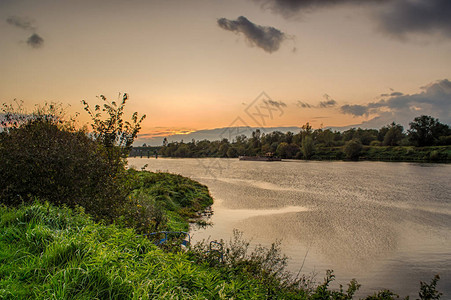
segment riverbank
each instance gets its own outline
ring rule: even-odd
[[[61,208],[46,204],[36,204],[17,208],[1,207],[0,238],[0,299],[175,299],[228,299],[232,298],[251,299],[265,299],[266,289],[258,281],[248,277],[223,274],[218,270],[203,264],[195,264],[186,252],[169,253],[164,252],[147,239],[139,236],[131,229],[120,228],[114,225],[108,226],[94,223],[89,216],[80,211]]]
[[[429,146],[425,147],[405,146],[367,146],[363,145],[354,159],[354,160],[381,161],[412,162],[451,163],[451,146]],[[239,158],[238,152],[233,152],[223,153],[215,151],[204,151],[200,152],[194,151],[165,151],[165,147],[134,147],[129,157],[135,157],[146,158],[155,157],[155,153],[160,157],[185,158],[204,158],[208,157],[223,158]],[[311,155],[307,158],[300,152],[289,154],[283,154],[279,156],[284,159],[315,160],[319,161],[326,160],[348,160],[346,153],[345,146],[336,146],[332,147],[316,146],[312,151]],[[180,143],[173,147],[183,147],[184,143]]]
[[[52,205],[36,203],[16,208],[0,207],[0,298],[7,299],[189,299],[351,299],[359,286],[355,280],[351,281],[346,291],[331,291],[328,286],[335,278],[330,271],[322,284],[317,284],[309,278],[303,277],[292,279],[288,278],[283,271],[285,260],[280,254],[276,245],[269,249],[257,248],[253,253],[247,253],[248,244],[239,237],[229,244],[223,261],[218,261],[216,256],[204,251],[202,244],[190,251],[174,250],[170,252],[164,252],[145,237],[137,236],[134,230],[111,225],[104,225],[96,223],[80,209],[59,208]],[[365,299],[395,299],[395,294],[385,290]],[[425,285],[421,290],[426,292],[426,287],[435,291],[436,280],[429,285]]]
[[[365,161],[379,161],[412,162],[416,162],[451,163],[451,146],[433,146],[425,147],[403,146],[362,146],[361,150],[356,159]],[[325,147],[321,148],[317,148],[314,155],[312,155],[311,160],[342,160],[346,159],[344,147]]]
[[[130,213],[135,213],[135,224],[125,224],[138,230],[140,227],[136,219],[142,209],[148,208],[152,212],[149,221],[149,216],[144,213],[141,222],[148,223],[147,226],[142,226],[142,230],[147,230],[160,231],[164,230],[173,231],[188,231],[189,227],[189,220],[195,220],[199,218],[201,212],[213,204],[213,199],[210,194],[208,188],[196,181],[180,175],[160,172],[137,171],[129,168],[127,184],[131,190],[128,197],[137,201],[137,204]]]

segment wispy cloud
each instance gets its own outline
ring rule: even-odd
[[[27,45],[33,48],[38,48],[42,47],[44,43],[44,39],[38,34],[36,32],[37,27],[35,26],[34,21],[30,20],[31,19],[15,16],[11,16],[6,19],[6,22],[12,26],[19,28],[23,30],[34,32],[27,38],[26,43]]]
[[[320,101],[317,105],[312,105],[306,102],[300,101],[297,102],[296,105],[301,108],[318,108],[322,109],[327,108],[334,107],[337,105],[337,101],[331,98],[328,94],[324,94],[322,97],[326,99],[324,101]]]
[[[263,102],[266,104],[268,104],[275,107],[287,107],[287,104],[282,101],[278,101],[269,99],[270,100],[264,100]]]
[[[279,30],[273,27],[256,25],[243,16],[239,16],[236,20],[230,20],[225,18],[221,18],[217,20],[217,24],[223,29],[237,33],[242,33],[246,38],[252,46],[256,46],[260,48],[269,53],[275,52],[279,49],[281,44],[284,40],[288,38],[286,34]]]
[[[386,93],[379,95],[382,97],[396,96],[400,96],[405,95],[401,92],[396,92],[392,91],[391,93]]]
[[[175,135],[185,135],[191,133],[195,131],[189,129],[173,128],[156,127],[154,130],[149,131],[145,133],[140,133],[139,136],[140,139],[145,139],[159,137],[169,137]]]
[[[28,30],[32,30],[32,31],[36,30],[36,26],[35,26],[33,21],[29,19],[23,18],[16,16],[11,16],[6,19],[6,21],[7,23],[13,26],[17,27],[21,29]]]
[[[325,95],[323,96],[326,100],[319,103],[318,107],[323,108],[333,107],[333,106],[337,105],[337,102],[333,99],[327,94],[323,94]]]
[[[309,103],[301,101],[299,101],[295,104],[299,107],[302,108],[310,108],[313,106],[309,104]]]

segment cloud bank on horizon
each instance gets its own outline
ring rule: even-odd
[[[362,123],[363,125],[368,127],[382,124],[393,121],[406,125],[415,117],[421,115],[430,115],[434,117],[439,118],[441,122],[451,124],[451,81],[444,79],[421,87],[422,92],[409,95],[398,92],[394,92],[388,95],[388,98],[380,100],[376,102],[370,102],[364,105],[343,105],[339,108],[342,113],[351,115],[355,117],[362,116],[368,116],[375,113],[377,116],[370,120]]]
[[[420,115],[430,115],[438,119],[444,123],[451,124],[451,81],[447,79],[443,79],[429,84],[420,88],[421,92],[413,94],[406,94],[396,91],[382,94],[378,97],[378,101],[369,102],[365,104],[346,104],[338,105],[338,102],[326,94],[324,95],[325,101],[321,101],[316,105],[301,101],[296,102],[296,106],[301,109],[316,109],[333,108],[337,109],[339,113],[356,117],[366,117],[370,119],[359,124],[350,125],[345,127],[379,128],[394,121],[406,126],[416,117]]]
[[[279,30],[273,27],[269,26],[265,26],[257,25],[253,23],[243,16],[239,16],[236,20],[230,20],[225,18],[221,18],[217,20],[218,26],[225,30],[243,34],[251,46],[256,46],[262,49],[266,52],[271,53],[277,51],[280,47],[281,43],[288,38],[286,34]]]

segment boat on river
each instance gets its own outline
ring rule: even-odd
[[[269,152],[264,156],[249,156],[243,155],[245,156],[239,156],[239,160],[252,161],[281,161],[282,159],[278,157],[274,156],[274,154],[270,152]]]

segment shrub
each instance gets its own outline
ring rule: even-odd
[[[83,206],[87,212],[97,219],[115,220],[121,213],[126,200],[127,192],[126,188],[125,159],[132,142],[140,128],[143,117],[139,120],[135,112],[130,123],[123,120],[122,116],[127,97],[125,93],[120,105],[104,103],[103,111],[108,112],[108,119],[101,120],[101,108],[97,104],[93,118],[93,132],[90,136],[85,129],[76,129],[73,119],[65,120],[63,111],[60,106],[52,104],[39,107],[33,114],[26,114],[20,109],[15,109],[10,105],[3,105],[2,132],[0,136],[0,201],[7,205],[17,205],[23,202],[29,202],[35,197],[60,205],[64,204],[70,207]],[[101,96],[105,102],[105,97]]]
[[[102,147],[88,137],[84,131],[68,129],[48,118],[32,118],[18,128],[11,128],[0,136],[0,156],[2,160],[0,167],[0,196],[1,202],[10,205],[17,205],[23,202],[31,202],[34,196],[58,205],[66,204],[71,207],[78,205],[85,207],[86,211],[98,217],[114,217],[116,204],[124,194],[117,183],[121,173],[113,166],[109,162]]]
[[[421,300],[439,300],[442,295],[442,293],[438,292],[436,289],[437,284],[439,279],[440,279],[439,275],[435,275],[430,284],[421,281],[420,284],[420,290],[419,295]]]
[[[381,146],[381,142],[376,140],[370,142],[370,146],[374,147],[375,146]]]

